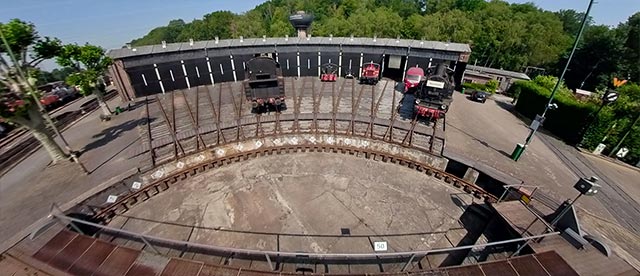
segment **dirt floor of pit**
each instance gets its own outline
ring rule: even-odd
[[[110,225],[133,231],[175,239],[221,246],[267,250],[348,253],[373,252],[372,243],[381,240],[388,241],[389,251],[423,250],[436,247],[448,247],[456,245],[467,232],[458,220],[466,207],[474,201],[473,197],[441,181],[405,167],[351,156],[326,153],[300,153],[257,158],[200,174],[174,185],[168,190],[152,198],[113,220]],[[115,240],[128,246],[142,248],[142,243]],[[351,237],[340,236],[343,228],[349,229]],[[393,234],[385,237],[373,237],[381,234]]]

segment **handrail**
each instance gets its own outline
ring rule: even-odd
[[[547,233],[539,235],[494,242],[447,248],[439,248],[427,250],[394,252],[370,253],[328,253],[306,252],[293,252],[234,248],[219,246],[196,243],[159,237],[112,227],[87,221],[71,217],[61,214],[53,214],[52,212],[51,216],[60,220],[64,220],[68,221],[72,224],[77,223],[128,236],[140,238],[148,244],[148,241],[165,244],[183,246],[190,248],[204,249],[212,251],[232,253],[239,255],[244,255],[262,257],[268,256],[270,258],[295,257],[303,256],[308,259],[328,260],[365,259],[394,258],[405,258],[452,251],[465,250],[512,243],[532,240],[560,234],[560,232]]]
[[[498,200],[497,203],[501,202],[504,198],[509,190],[514,187],[518,187],[518,189],[524,187],[530,187],[534,188],[530,196],[533,197],[533,196],[540,187],[539,185],[535,185],[517,184],[512,184],[508,185],[503,185],[502,187],[506,189],[504,191]]]

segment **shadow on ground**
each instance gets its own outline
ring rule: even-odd
[[[99,133],[93,136],[92,138],[100,138],[97,140],[93,141],[86,145],[81,151],[83,154],[91,150],[96,149],[107,144],[113,140],[118,138],[122,133],[133,129],[140,125],[147,124],[147,118],[140,118],[142,119],[132,120],[128,121],[119,125],[110,127],[103,130]],[[153,121],[154,119],[152,118],[148,121]]]
[[[486,141],[479,139],[463,130],[455,126],[449,124],[449,125],[446,126],[453,128],[470,137],[474,140],[478,142],[484,146],[490,148],[503,155],[510,158],[511,156],[511,154],[504,151],[496,148],[487,143]]]

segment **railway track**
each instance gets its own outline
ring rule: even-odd
[[[241,141],[274,133],[327,133],[366,137],[400,145],[422,147],[432,154],[441,155],[445,145],[443,124],[424,124],[416,118],[409,120],[401,118],[395,110],[396,102],[400,98],[388,79],[376,86],[356,85],[354,80],[348,80],[337,83],[319,83],[313,78],[289,79],[286,84],[290,96],[289,109],[269,114],[253,114],[246,111],[241,97],[234,95],[234,91],[241,91],[242,86],[238,84],[226,83],[216,87],[206,86],[159,96],[148,99],[145,113],[148,123],[142,134],[144,147],[135,150],[134,155],[147,154],[149,160],[147,168],[152,168],[198,151],[232,141]]]
[[[146,154],[150,162],[149,170],[186,157],[205,152],[215,153],[217,149],[260,140],[275,139],[288,136],[328,136],[350,140],[372,141],[388,145],[395,149],[405,149],[426,156],[441,157],[445,144],[442,125],[423,123],[416,118],[401,118],[395,108],[400,97],[387,79],[376,86],[356,85],[354,81],[316,84],[314,79],[289,79],[286,84],[291,96],[288,100],[290,108],[281,112],[266,114],[251,114],[243,103],[244,99],[233,92],[242,90],[241,85],[230,83],[219,84],[215,87],[197,87],[187,91],[179,91],[147,98],[141,116],[146,118],[147,124],[140,129],[144,145],[133,154]],[[82,202],[71,211],[90,214],[93,220],[106,224],[117,216],[122,215],[135,206],[163,192],[171,192],[171,187],[177,185],[198,174],[252,158],[271,155],[284,155],[305,152],[321,152],[350,155],[380,162],[386,162],[409,168],[443,181],[479,199],[489,202],[495,202],[497,198],[476,185],[429,164],[427,159],[416,160],[396,152],[372,147],[362,147],[352,144],[330,143],[300,143],[294,144],[266,145],[258,148],[224,155],[171,172],[135,190],[123,182]],[[110,193],[118,195],[116,202],[107,204],[105,200]]]

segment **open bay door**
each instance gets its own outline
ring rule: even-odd
[[[399,55],[386,55],[384,67],[383,76],[394,80],[399,81],[402,79],[402,75],[404,67],[403,65],[407,57]]]

